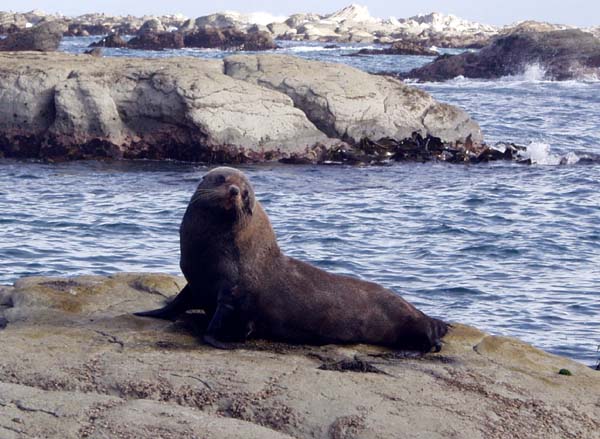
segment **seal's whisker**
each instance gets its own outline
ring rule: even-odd
[[[217,199],[218,199],[222,196],[220,192],[215,190],[203,190],[202,192],[198,192],[198,191],[193,195],[190,201],[190,204],[194,203],[201,200],[206,201],[211,201]]]

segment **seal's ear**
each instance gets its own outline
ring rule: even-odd
[[[248,188],[248,194],[245,200],[244,204],[244,208],[249,215],[252,215],[254,209],[255,203],[255,198],[253,190],[250,188]]]

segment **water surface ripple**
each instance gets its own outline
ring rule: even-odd
[[[272,221],[282,248],[290,255],[338,273],[350,274],[380,283],[396,291],[428,313],[454,321],[467,323],[495,333],[516,336],[547,350],[593,365],[600,340],[600,251],[600,183],[598,166],[529,167],[510,164],[464,166],[431,163],[362,168],[291,166],[244,167]],[[190,196],[206,167],[185,164],[144,162],[43,164],[0,160],[0,283],[9,284],[21,276],[38,275],[68,276],[87,273],[102,274],[131,271],[179,273],[178,226]]]

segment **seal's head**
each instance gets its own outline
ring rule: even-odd
[[[218,167],[205,174],[189,204],[200,205],[213,209],[217,209],[234,214],[238,217],[252,214],[255,203],[255,196],[252,186],[246,176],[240,171],[236,169],[228,167]]]

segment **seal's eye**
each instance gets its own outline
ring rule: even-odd
[[[215,182],[218,184],[220,184],[224,183],[226,179],[224,175],[217,175],[215,178]]]

